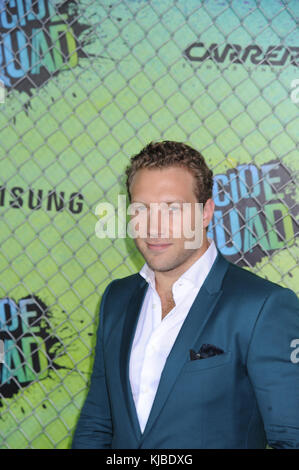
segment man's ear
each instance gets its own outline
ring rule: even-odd
[[[206,201],[206,202],[203,209],[203,228],[205,228],[209,225],[214,213],[215,205],[214,201],[211,198]]]

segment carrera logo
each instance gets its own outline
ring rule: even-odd
[[[297,67],[299,64],[299,47],[291,46],[271,45],[266,48],[263,48],[256,44],[244,46],[237,44],[221,44],[213,43],[208,46],[201,42],[194,42],[184,50],[184,55],[189,61],[202,62],[209,60],[218,63],[230,62],[234,64],[250,64],[268,66],[282,66],[288,63]]]

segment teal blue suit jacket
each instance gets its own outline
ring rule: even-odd
[[[125,278],[112,281],[107,287],[102,298],[94,364],[89,391],[80,415],[73,439],[72,448],[153,449],[244,448],[265,448],[267,443],[273,448],[299,448],[299,365],[291,342],[299,337],[299,302],[293,291],[283,288],[229,262],[218,251],[218,255],[183,324],[165,364],[150,415],[143,434],[140,429],[129,380],[129,358],[138,318],[148,285],[138,273]],[[198,351],[203,343],[212,344],[224,350],[222,354],[199,360],[190,360],[189,349]]]

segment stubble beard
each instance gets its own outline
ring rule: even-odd
[[[159,255],[158,253],[156,257],[157,261],[155,263],[155,256],[153,256],[151,260],[149,256],[146,249],[139,245],[140,244],[136,241],[137,248],[140,252],[144,258],[149,267],[154,271],[159,272],[166,272],[171,271],[179,267],[192,257],[193,254],[199,250],[197,249],[185,249],[177,254],[174,259],[162,261],[161,258],[164,254]],[[160,264],[163,263],[163,265]]]

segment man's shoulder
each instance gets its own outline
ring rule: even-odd
[[[249,293],[251,291],[260,292],[264,294],[270,294],[271,292],[280,291],[284,290],[285,288],[275,282],[271,281],[260,274],[254,272],[247,268],[239,266],[228,261],[229,264],[227,272],[227,277],[226,282],[232,286],[242,289],[245,293]]]

